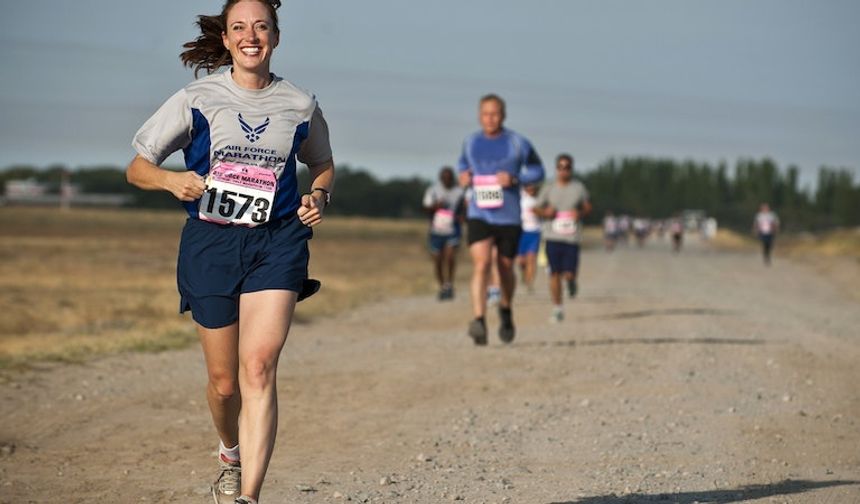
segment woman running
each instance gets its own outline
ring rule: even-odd
[[[311,227],[320,223],[332,189],[334,170],[327,125],[313,96],[270,72],[270,58],[279,41],[278,0],[228,0],[218,16],[199,16],[200,37],[186,44],[181,57],[184,64],[212,75],[194,81],[168,99],[137,133],[132,144],[138,153],[127,169],[128,182],[147,190],[167,190],[183,203],[189,215],[182,232],[177,269],[181,313],[190,310],[197,327],[208,371],[207,399],[220,441],[219,454],[220,469],[211,490],[216,503],[257,503],[272,452],[277,428],[276,374],[278,359],[288,333],[297,301],[316,291],[320,283],[308,280],[308,241],[313,235]],[[299,196],[296,175],[296,159],[309,166],[312,191]],[[180,149],[185,153],[186,172],[171,172],[158,167],[172,153]],[[212,73],[224,66],[230,67],[224,72]]]

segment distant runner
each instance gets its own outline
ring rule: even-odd
[[[465,140],[458,165],[460,185],[472,188],[467,211],[468,239],[474,268],[471,283],[471,295],[474,318],[469,324],[468,333],[476,345],[487,345],[486,310],[486,288],[490,270],[493,244],[498,248],[498,264],[502,292],[499,307],[500,324],[499,337],[506,344],[514,340],[515,332],[511,307],[515,286],[513,267],[521,231],[520,185],[540,182],[544,176],[544,170],[540,159],[529,141],[524,137],[503,127],[505,116],[505,103],[498,95],[488,94],[479,100],[479,120],[482,130],[471,135]]]
[[[626,246],[629,239],[629,234],[631,226],[631,221],[629,215],[621,215],[618,219],[619,233],[619,237]]]
[[[680,252],[682,246],[684,229],[683,224],[680,217],[676,217],[672,218],[669,225],[669,230],[672,240],[673,252],[677,253]]]
[[[546,240],[546,252],[550,267],[550,292],[554,305],[550,321],[559,322],[563,319],[562,288],[562,277],[566,281],[570,298],[575,297],[578,289],[577,280],[579,261],[581,234],[581,219],[591,211],[588,192],[584,185],[573,177],[573,157],[568,154],[560,154],[556,160],[556,178],[554,182],[544,186],[537,199],[536,213],[545,219],[542,230]]]
[[[775,234],[779,231],[780,223],[778,216],[772,211],[767,203],[762,203],[758,212],[755,217],[753,225],[753,230],[758,236],[762,245],[763,260],[766,265],[770,265],[771,261],[771,255]]]
[[[607,211],[604,217],[603,222],[604,241],[606,250],[609,251],[613,251],[617,242],[619,230],[618,225],[618,220],[611,211]]]
[[[541,223],[539,217],[533,212],[537,201],[536,197],[539,189],[537,183],[524,186],[521,196],[522,233],[520,238],[517,258],[522,274],[522,278],[529,293],[534,292],[534,280],[537,267],[537,255],[539,250],[541,238]]]
[[[423,200],[423,206],[431,219],[429,235],[429,247],[434,263],[434,269],[439,286],[438,298],[440,301],[454,299],[454,293],[453,285],[456,263],[456,253],[460,242],[463,207],[464,189],[458,185],[452,167],[443,167],[439,173],[439,181],[426,190]]]
[[[633,219],[633,228],[638,247],[642,248],[650,232],[650,222],[647,218],[638,217]]]

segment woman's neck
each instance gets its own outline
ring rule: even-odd
[[[231,74],[232,78],[236,84],[243,88],[256,90],[263,89],[271,83],[272,77],[267,67],[265,71],[257,72],[249,72],[233,67]]]

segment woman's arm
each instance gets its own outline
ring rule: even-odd
[[[327,162],[309,167],[311,182],[311,191],[307,194],[303,195],[301,201],[301,205],[297,211],[297,215],[303,224],[312,227],[318,224],[322,221],[322,215],[328,198],[326,193],[330,196],[333,189],[335,169],[333,159],[329,159]]]
[[[152,163],[139,155],[137,155],[128,166],[126,174],[128,182],[143,190],[165,190],[170,192],[181,201],[193,201],[201,197],[205,189],[205,185],[202,177],[193,171],[175,172],[163,169]]]

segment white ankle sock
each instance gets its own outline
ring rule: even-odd
[[[240,452],[238,443],[235,447],[229,448],[223,444],[222,440],[219,444],[219,455],[222,461],[229,463],[238,463],[240,460]]]

